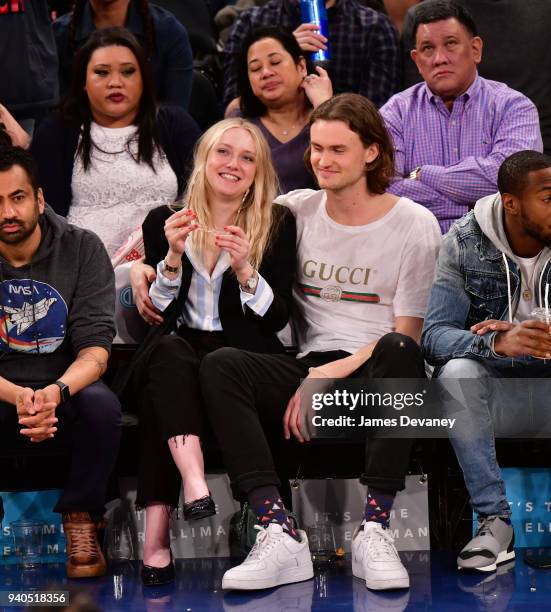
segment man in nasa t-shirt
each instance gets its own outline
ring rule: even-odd
[[[315,110],[311,119],[309,161],[322,190],[298,190],[279,197],[276,202],[287,205],[296,216],[298,261],[295,323],[299,352],[297,359],[289,355],[263,355],[227,348],[205,356],[201,370],[202,389],[209,418],[221,448],[234,491],[247,497],[265,531],[257,536],[256,546],[244,563],[225,572],[222,588],[237,589],[267,588],[312,577],[306,534],[295,528],[280,498],[279,483],[263,425],[283,422],[283,436],[304,441],[297,390],[302,378],[423,378],[425,366],[418,344],[441,237],[437,219],[424,207],[385,192],[393,173],[392,146],[380,115],[372,103],[357,94],[343,94],[326,101]],[[360,481],[368,486],[364,519],[352,541],[352,573],[366,582],[366,587],[378,590],[409,587],[409,577],[398,556],[388,528],[390,512],[396,492],[404,488],[412,440],[403,439],[371,439],[367,448],[365,470]]]
[[[113,393],[98,379],[105,370],[114,331],[114,275],[108,256],[98,237],[90,232],[72,226],[46,206],[38,185],[33,161],[29,153],[18,147],[0,147],[0,446],[23,455],[33,447],[33,453],[51,453],[53,448],[71,448],[71,470],[55,511],[60,512],[67,541],[67,573],[70,578],[96,577],[106,573],[106,564],[97,540],[97,525],[103,517],[108,478],[116,460],[120,436],[120,405]]]

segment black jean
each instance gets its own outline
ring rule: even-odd
[[[18,423],[16,408],[11,404],[0,402],[0,442],[2,449],[19,454],[50,455],[58,451],[67,452],[71,457],[71,469],[61,496],[53,511],[64,513],[75,511],[88,512],[95,516],[103,514],[108,481],[116,461],[121,435],[121,411],[118,399],[103,382],[98,381],[80,391],[56,409],[56,415],[59,420],[56,426],[58,429],[53,438],[35,444],[18,432],[22,428]]]
[[[166,335],[161,337],[149,356],[145,369],[144,394],[143,408],[140,414],[141,446],[136,505],[141,508],[155,502],[177,508],[181,483],[181,476],[172,458],[167,441],[176,436],[189,434],[203,437],[203,403],[199,380],[199,366],[204,355],[225,345],[223,332],[210,332],[181,328],[178,335]]]
[[[307,376],[309,367],[318,366],[349,355],[343,351],[311,353],[299,359],[286,355],[269,355],[253,353],[230,348],[224,348],[208,354],[203,360],[200,369],[201,388],[209,420],[219,444],[232,485],[233,492],[237,499],[258,487],[269,485],[280,486],[265,431],[282,433],[282,418],[288,402],[298,387],[301,379]],[[424,362],[418,345],[409,337],[398,333],[389,333],[379,340],[370,359],[351,375],[355,377],[376,378],[425,378]],[[412,439],[371,439],[366,446],[365,470],[360,481],[369,486],[390,492],[395,492],[404,488],[412,443]]]

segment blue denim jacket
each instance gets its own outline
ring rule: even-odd
[[[429,299],[421,341],[426,361],[433,365],[442,365],[454,358],[468,358],[504,360],[492,351],[494,332],[479,336],[470,331],[471,326],[483,320],[492,319],[509,320],[507,276],[503,255],[481,230],[472,210],[454,224],[444,239],[439,256],[435,278]],[[520,293],[520,278],[518,266],[507,256],[510,276],[511,300],[514,312]],[[536,292],[536,299],[545,294],[545,284],[551,282],[551,260],[546,262],[540,278],[540,290]],[[520,357],[519,362],[526,363],[526,357]],[[507,363],[511,366],[511,359],[507,357]]]

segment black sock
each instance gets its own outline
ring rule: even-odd
[[[276,486],[264,486],[251,490],[248,495],[248,500],[258,519],[259,524],[266,527],[271,523],[276,523],[280,524],[285,532],[299,542],[301,541],[300,536],[287,512]]]

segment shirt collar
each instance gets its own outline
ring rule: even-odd
[[[83,43],[96,30],[91,7],[89,1],[84,5],[84,9],[80,20],[76,27],[75,34],[75,41],[78,43]],[[143,36],[143,23],[141,15],[133,0],[129,4],[126,27],[129,30],[136,36]]]
[[[471,85],[463,95],[466,96],[466,101],[472,99],[477,95],[480,90],[481,86],[481,79],[477,72],[474,80]]]
[[[75,35],[75,39],[77,42],[86,40],[96,29],[93,19],[91,7],[89,3],[86,3],[84,7],[82,15],[80,21],[76,24]]]
[[[134,35],[139,36],[144,36],[144,26],[142,16],[135,2],[131,1],[129,5],[126,28],[131,31]],[[151,6],[150,9],[151,12]]]
[[[185,248],[185,253],[193,268],[197,274],[198,274],[208,282],[211,282],[222,276],[225,271],[230,267],[231,260],[228,251],[221,250],[213,271],[210,275],[206,269],[200,257],[197,257],[191,246],[190,241],[186,241]]]
[[[469,87],[462,95],[458,97],[463,99],[465,103],[470,99],[476,96],[481,86],[481,79],[477,71],[475,78],[473,82]],[[428,99],[432,104],[436,104],[438,100],[441,100],[441,98],[432,92],[425,81],[424,83],[425,93]]]

